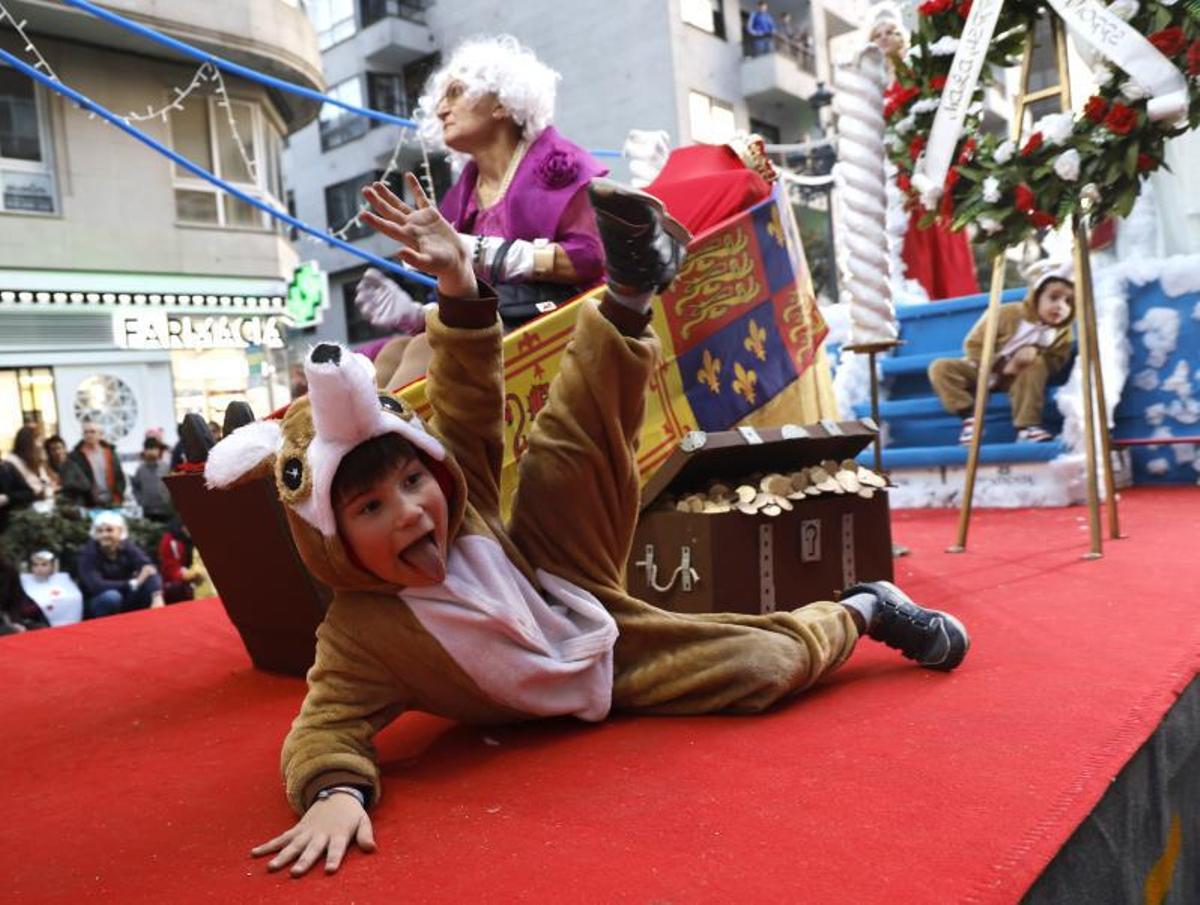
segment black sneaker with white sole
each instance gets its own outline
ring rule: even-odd
[[[859,593],[871,593],[879,603],[873,624],[867,631],[868,636],[898,650],[906,657],[927,668],[949,671],[957,667],[963,660],[970,646],[970,639],[962,623],[951,614],[919,606],[891,582],[879,581],[859,584],[845,590],[841,597],[846,598]]]

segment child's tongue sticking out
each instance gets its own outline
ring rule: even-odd
[[[398,556],[412,569],[436,584],[444,580],[446,572],[446,563],[432,533],[425,535],[405,548]]]

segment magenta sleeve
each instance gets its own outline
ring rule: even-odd
[[[577,191],[565,209],[555,231],[553,241],[562,247],[578,276],[579,286],[590,286],[600,282],[604,274],[604,253],[585,185]]]

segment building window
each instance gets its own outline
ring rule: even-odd
[[[378,171],[371,171],[350,179],[326,187],[324,191],[327,223],[329,232],[336,232],[350,224],[344,236],[347,241],[355,241],[368,235],[373,231],[368,227],[359,223],[350,223],[358,214],[363,202],[361,189],[381,175]]]
[[[726,36],[723,8],[723,0],[681,0],[681,14],[684,22],[723,40]]]
[[[43,438],[59,433],[59,426],[53,374],[51,368],[35,367],[31,368],[0,369],[0,437],[5,444],[10,444],[17,431],[24,426],[40,427]]]
[[[750,118],[750,132],[760,135],[766,144],[776,145],[781,144],[781,132],[778,126],[772,124],[762,120]]]
[[[230,99],[228,112],[219,106],[217,98],[209,97],[202,101],[189,103],[170,118],[172,146],[181,155],[246,193],[278,209],[282,206],[276,199],[280,190],[279,139],[267,125],[257,104]],[[180,222],[212,225],[224,227],[269,228],[266,214],[174,164],[172,165],[177,217]],[[240,145],[230,124],[230,116],[235,123]]]
[[[692,137],[694,141],[713,144],[722,144],[728,142],[734,135],[736,128],[733,106],[699,92],[689,91],[689,109]]]
[[[439,53],[434,53],[406,64],[403,69],[403,79],[405,94],[405,104],[408,110],[413,111],[417,110],[421,94],[430,76],[441,64],[441,57]]]
[[[403,77],[397,75],[371,72],[367,74],[368,106],[374,110],[400,117],[408,117]],[[371,129],[384,124],[379,120],[368,120]]]
[[[405,19],[420,24],[426,24],[425,14],[429,4],[428,0],[360,0],[360,13],[363,29],[386,17],[395,17]]]
[[[54,213],[56,209],[54,185],[48,150],[50,146],[46,117],[42,108],[41,94],[30,79],[15,70],[0,65],[0,212]]]
[[[322,151],[327,151],[345,144],[366,134],[372,120],[332,104],[324,103],[319,114],[319,132]],[[345,103],[361,108],[363,104],[362,87],[360,79],[356,76],[338,83],[327,92],[328,96]]]
[[[354,0],[307,0],[306,7],[316,30],[319,49],[324,50],[352,36],[356,30]]]

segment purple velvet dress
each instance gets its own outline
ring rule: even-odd
[[[482,211],[477,205],[475,189],[478,172],[475,162],[469,162],[439,206],[443,215],[460,232],[530,241],[543,237],[562,247],[580,278],[580,292],[595,285],[603,278],[603,251],[585,189],[590,179],[607,174],[608,170],[583,149],[564,138],[550,125],[535,139],[520,162],[504,198]]]

